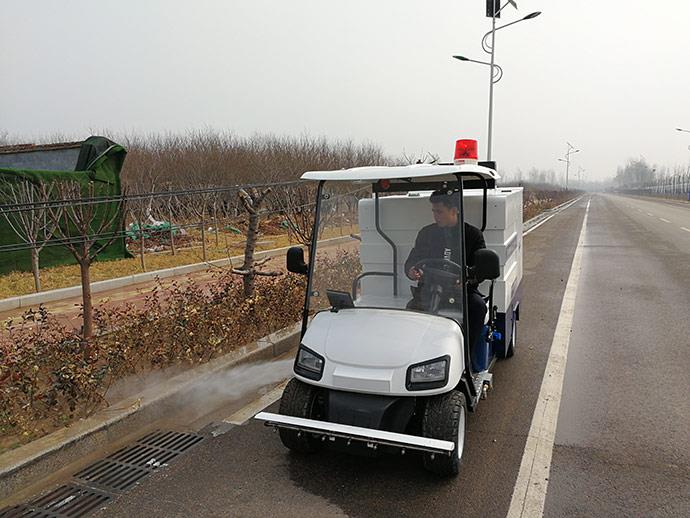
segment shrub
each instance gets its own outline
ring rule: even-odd
[[[0,438],[18,434],[31,439],[104,406],[106,394],[113,381],[125,375],[178,364],[191,366],[208,360],[296,322],[300,319],[304,293],[304,278],[291,275],[257,279],[255,297],[244,300],[241,279],[227,273],[219,273],[207,287],[177,282],[164,291],[159,285],[149,295],[140,309],[130,304],[112,308],[97,307],[94,316],[97,333],[90,341],[82,340],[76,331],[65,326],[43,308],[27,312],[19,323],[8,323],[7,332],[0,337]]]

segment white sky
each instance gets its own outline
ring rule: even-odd
[[[178,131],[207,127],[230,130],[244,136],[258,131],[292,135],[305,134],[379,143],[391,155],[431,153],[450,160],[455,138],[477,138],[485,156],[488,95],[488,67],[453,60],[450,55],[463,54],[484,61],[479,39],[491,26],[484,14],[486,0],[251,0],[122,0],[115,2],[76,0],[3,0],[0,21],[0,131],[27,139],[57,133],[84,138],[92,127],[121,132]],[[496,61],[506,72],[495,91],[494,156],[502,170],[537,168],[562,170],[566,139],[583,151],[573,156],[572,172],[583,166],[591,180],[614,175],[617,166],[639,155],[658,165],[688,164],[690,136],[673,130],[678,126],[690,129],[690,39],[687,34],[690,1],[517,0],[520,11],[506,7],[501,24],[539,9],[543,15],[497,32]]]

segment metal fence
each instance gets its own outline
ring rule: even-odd
[[[35,218],[46,217],[39,215],[49,209],[66,209],[76,206],[100,205],[117,202],[123,211],[123,223],[117,231],[112,228],[95,231],[87,235],[77,234],[66,237],[51,236],[47,239],[24,240],[19,239],[11,243],[0,243],[0,261],[3,253],[31,251],[76,245],[89,241],[125,238],[129,252],[140,259],[141,270],[147,271],[147,254],[178,254],[186,250],[192,252],[198,262],[229,256],[231,249],[236,255],[246,240],[245,232],[248,216],[238,195],[240,191],[262,190],[270,187],[272,193],[265,198],[261,212],[262,221],[260,230],[266,235],[267,242],[280,236],[287,236],[287,243],[304,243],[309,236],[316,192],[314,183],[296,180],[269,184],[238,185],[225,187],[201,187],[192,189],[134,193],[117,196],[84,196],[70,199],[55,197],[43,200],[35,199],[26,202],[0,204],[0,225],[9,225],[9,219],[21,213]],[[346,229],[356,205],[357,192],[342,193],[339,206],[335,208],[334,220]]]
[[[653,182],[642,186],[630,188],[621,187],[618,191],[630,194],[679,199],[690,201],[690,172],[683,174],[678,174],[666,176],[659,178]]]
[[[16,241],[0,243],[0,261],[4,253],[28,251],[78,244],[90,240],[108,240],[114,238],[126,238],[130,252],[140,256],[142,269],[146,270],[145,253],[169,252],[174,255],[184,249],[199,249],[199,260],[207,260],[207,247],[227,248],[228,238],[221,242],[221,236],[231,237],[241,233],[239,228],[246,216],[238,194],[240,190],[263,189],[270,187],[274,194],[266,199],[262,215],[266,221],[285,215],[286,210],[309,210],[308,205],[314,204],[312,199],[302,207],[285,202],[282,196],[290,190],[305,185],[300,180],[270,184],[256,184],[221,187],[202,187],[190,189],[132,193],[115,196],[85,196],[70,199],[53,196],[49,199],[33,199],[16,203],[0,203],[0,225],[14,228],[34,218],[45,218],[50,209],[64,209],[76,206],[101,206],[117,202],[123,211],[123,224],[118,231],[112,228],[95,231],[88,235],[72,235],[67,238],[43,235],[43,239],[22,239],[18,234]],[[237,236],[232,239],[234,247],[244,236]],[[289,226],[283,223],[285,232],[289,232]]]

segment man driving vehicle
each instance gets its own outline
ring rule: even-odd
[[[449,194],[445,191],[434,191],[430,197],[433,215],[435,223],[423,227],[418,234],[413,247],[405,263],[405,270],[407,275],[411,280],[420,281],[417,288],[412,288],[413,298],[408,304],[408,309],[427,309],[422,298],[423,270],[415,266],[423,260],[428,259],[443,259],[451,261],[459,265],[461,261],[459,246],[460,241],[458,225],[459,202],[457,193]],[[480,335],[486,313],[486,306],[482,296],[475,285],[471,284],[467,287],[468,315],[468,326],[469,342],[472,346]],[[474,253],[486,246],[482,232],[477,228],[465,222],[464,230],[466,263],[469,267],[474,266]]]

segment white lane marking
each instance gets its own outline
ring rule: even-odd
[[[507,518],[528,517],[542,517],[548,485],[548,480],[557,424],[571,332],[578,284],[582,267],[582,253],[591,198],[588,202],[564,295],[541,387],[527,439]]]
[[[280,398],[289,379],[283,382],[270,391],[223,420],[223,422],[236,425],[242,425],[258,413],[262,411]]]
[[[543,220],[523,233],[523,237],[527,235],[538,228],[545,223],[550,219],[556,215],[562,212],[571,206],[582,198],[582,196],[580,196],[567,205],[562,207],[556,212],[547,217]]]
[[[680,227],[681,229],[686,231],[689,232],[690,232],[690,229],[685,227]]]
[[[664,218],[663,218],[659,217],[661,218],[657,218],[661,221],[666,223],[670,223],[670,221]]]

